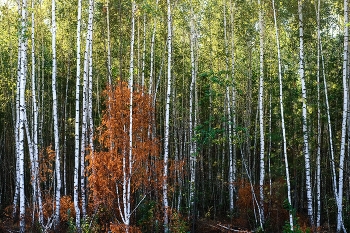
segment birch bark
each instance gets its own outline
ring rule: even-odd
[[[316,229],[320,229],[321,219],[321,121],[320,98],[320,55],[321,57],[320,45],[320,0],[318,0],[317,3],[316,9],[317,31],[317,144],[316,167],[316,202],[317,206],[316,219]]]
[[[83,107],[82,122],[81,145],[80,170],[80,178],[82,206],[82,219],[86,218],[86,189],[85,168],[85,162],[86,148],[88,145],[88,139],[89,127],[92,127],[88,121],[89,113],[89,82],[90,74],[92,70],[91,58],[92,50],[93,23],[94,9],[94,0],[89,0],[88,22],[88,26],[86,35],[86,39],[84,57],[84,63],[83,86],[83,99],[82,103]]]
[[[307,99],[306,90],[304,70],[304,51],[303,28],[303,23],[302,4],[302,0],[298,0],[298,4],[299,26],[299,40],[300,44],[299,51],[299,74],[301,83],[302,99],[302,118],[303,132],[304,148],[305,170],[306,186],[308,213],[310,223],[313,229],[314,227],[314,222],[313,203],[312,192],[311,177],[310,173],[311,173],[309,149],[308,129],[307,118],[307,102],[306,104]]]
[[[227,28],[226,5],[226,1],[224,1],[224,29],[225,51],[225,68],[227,72],[226,73],[226,80],[228,83],[226,87],[227,112],[228,120],[229,121],[228,126],[228,141],[229,159],[228,157],[229,163],[229,171],[228,175],[229,187],[229,199],[230,211],[232,214],[234,207],[234,201],[233,172],[233,148],[232,139],[233,141],[232,134],[232,123],[231,100],[231,94],[230,85],[232,80],[230,79],[229,78],[229,48],[228,41]],[[232,54],[231,57],[232,59]]]
[[[348,26],[348,1],[344,0],[344,38],[343,61],[343,73],[342,77],[343,81],[343,109],[341,141],[340,153],[339,164],[339,175],[337,195],[338,199],[337,200],[337,232],[343,231],[346,232],[343,221],[342,211],[343,205],[343,181],[345,152],[346,144],[346,138],[348,106],[348,81],[347,83],[348,75],[348,41],[349,37]]]
[[[235,49],[234,40],[234,12],[232,0],[230,2],[231,18],[230,16],[231,34],[231,67],[232,95],[231,118],[233,131],[232,132],[233,141],[235,141],[236,135],[236,99],[235,76],[235,64],[234,47]],[[234,201],[235,187],[234,183],[236,180],[236,175],[237,171],[236,164],[236,144],[237,143],[233,142],[232,149],[232,157],[230,157],[229,172],[229,187],[230,203],[230,207],[231,213],[234,209]]]
[[[77,58],[76,62],[77,62],[76,78],[75,113],[75,158],[74,162],[75,166],[74,171],[74,206],[76,214],[76,226],[78,231],[80,231],[80,211],[78,195],[79,187],[79,161],[80,131],[80,70],[81,54],[80,56],[81,47],[80,49],[81,43],[80,39],[81,29],[81,0],[78,0],[78,5],[77,28],[77,33],[76,37],[77,45]]]
[[[168,191],[167,187],[168,183],[168,168],[169,146],[169,137],[170,121],[169,123],[170,115],[170,106],[171,88],[172,74],[171,76],[172,54],[172,24],[171,1],[167,0],[167,50],[168,54],[167,75],[167,86],[166,99],[165,118],[164,141],[164,158],[163,165],[164,163],[163,170],[163,196],[164,218],[164,232],[167,233],[169,232],[169,217],[168,213],[169,209],[168,200]]]
[[[274,0],[272,0],[273,11],[274,17],[274,22],[276,38],[277,49],[278,61],[278,66],[279,88],[279,100],[281,116],[282,139],[283,141],[283,151],[285,163],[286,180],[287,184],[287,191],[289,206],[290,206],[289,213],[289,219],[290,229],[293,230],[293,218],[292,209],[291,190],[290,179],[289,170],[289,166],[287,152],[287,145],[285,127],[284,113],[283,92],[282,73],[281,54],[280,50],[279,33],[277,23],[276,11],[275,6]]]
[[[60,194],[61,188],[60,164],[60,158],[59,137],[58,120],[57,109],[57,105],[56,82],[56,72],[57,68],[56,59],[56,14],[55,16],[56,5],[55,0],[52,0],[52,56],[52,84],[53,106],[53,112],[54,130],[55,152],[55,165],[56,185],[55,204],[54,224],[56,227],[59,222],[60,201],[61,193]]]
[[[194,92],[195,92],[196,74],[195,48],[196,42],[195,27],[194,22],[195,24],[195,17],[193,8],[191,0],[191,8],[190,13],[191,11],[190,30],[190,45],[191,67],[191,79],[190,90],[189,109],[189,134],[190,144],[189,142],[190,150],[190,207],[189,205],[190,212],[190,216],[192,216],[192,221],[194,221],[195,196],[195,187],[196,163],[197,161],[195,147],[195,141],[193,140],[195,125],[195,115],[193,105],[196,102]]]
[[[259,117],[260,139],[260,177],[259,182],[260,200],[261,216],[262,226],[264,223],[264,189],[265,167],[265,151],[264,128],[264,111],[263,107],[264,99],[263,101],[264,93],[264,36],[263,13],[263,6],[260,0],[258,0],[259,8],[259,25],[260,47],[260,67],[259,90]]]
[[[35,25],[34,4],[34,0],[32,0],[32,34],[31,32],[32,48],[31,52],[32,54],[32,92],[33,114],[33,119],[32,123],[33,123],[32,131],[33,147],[33,156],[34,170],[33,174],[34,176],[33,181],[34,179],[33,196],[33,203],[34,205],[38,204],[39,220],[39,224],[42,225],[43,223],[43,217],[42,200],[40,184],[39,176],[38,149],[38,112],[36,92],[36,79],[35,72],[36,68],[35,49]]]
[[[26,29],[27,25],[26,21],[27,9],[27,4],[26,0],[23,0],[21,8],[21,23],[20,40],[19,38],[20,46],[20,58],[19,56],[20,64],[19,92],[19,119],[18,150],[19,154],[18,159],[19,160],[18,165],[18,176],[17,180],[19,179],[20,212],[20,233],[25,232],[25,209],[24,170],[24,142],[25,120],[25,110],[26,106],[25,101],[26,72],[26,65],[27,60],[26,58],[27,48]]]

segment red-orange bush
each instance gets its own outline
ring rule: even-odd
[[[135,193],[142,186],[145,192],[149,191],[154,184],[154,174],[159,174],[154,169],[154,161],[156,161],[159,154],[159,147],[157,139],[151,137],[152,133],[152,119],[153,109],[151,103],[151,98],[148,94],[137,91],[133,91],[133,105],[132,118],[133,122],[132,133],[132,170],[124,164],[129,164],[129,130],[130,118],[129,114],[130,90],[126,82],[121,82],[113,89],[109,86],[104,93],[106,97],[105,105],[106,109],[103,114],[102,122],[96,133],[99,144],[95,153],[88,156],[89,185],[92,192],[91,198],[95,207],[102,205],[110,211],[115,211],[118,207],[118,198],[121,193],[116,190],[121,187],[125,173],[131,177],[131,193]]]

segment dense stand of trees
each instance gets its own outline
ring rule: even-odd
[[[223,0],[215,1],[193,0],[110,0],[68,1],[0,0],[0,183],[0,231],[13,230],[24,231],[119,232],[201,232],[218,221],[227,225],[270,232],[310,231],[347,232],[350,228],[350,152],[348,0],[287,1],[261,0]]]

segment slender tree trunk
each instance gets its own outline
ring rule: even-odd
[[[293,230],[293,216],[292,209],[291,190],[289,168],[287,152],[287,147],[286,136],[285,127],[284,112],[283,93],[282,72],[281,55],[280,48],[279,35],[277,23],[276,11],[275,7],[274,0],[272,0],[273,9],[274,17],[274,24],[275,28],[276,38],[278,61],[278,65],[279,87],[279,98],[281,117],[282,138],[283,142],[283,150],[285,165],[286,178],[287,186],[287,193],[289,205],[289,219],[290,229]]]
[[[77,44],[77,59],[76,84],[75,117],[75,157],[74,180],[74,205],[76,216],[76,223],[77,231],[80,232],[80,211],[78,195],[79,187],[79,155],[80,149],[79,151],[80,139],[80,62],[81,58],[80,53],[80,48],[81,44],[80,40],[81,28],[81,0],[78,0],[78,5],[77,28],[77,34],[76,38]]]
[[[261,213],[260,211],[261,216],[260,218],[262,222],[261,225],[263,225],[265,220],[264,219],[264,189],[265,167],[265,151],[264,128],[264,111],[263,106],[264,102],[263,97],[264,99],[264,37],[263,14],[263,6],[260,0],[258,0],[259,8],[259,24],[260,46],[260,68],[259,91],[259,117],[260,139],[260,177],[259,181],[260,197],[260,203]]]
[[[142,57],[141,74],[141,81],[142,93],[144,93],[145,77],[145,65],[146,47],[146,15],[144,12],[143,19],[143,42]]]
[[[226,90],[227,108],[228,122],[229,120],[228,127],[228,143],[229,159],[228,157],[229,163],[229,171],[228,175],[229,189],[229,198],[230,212],[232,213],[234,209],[234,201],[233,172],[233,147],[232,140],[233,142],[232,133],[232,123],[231,100],[231,94],[230,85],[227,85]],[[229,72],[229,47],[228,42],[227,29],[226,4],[226,0],[225,0],[224,5],[224,29],[225,51],[225,62],[226,78],[227,82],[231,84],[232,81],[229,77],[228,70]],[[231,40],[233,39],[232,37]]]
[[[170,113],[170,107],[171,85],[172,77],[171,73],[172,53],[172,26],[171,5],[171,1],[167,0],[167,33],[168,58],[167,81],[166,103],[165,116],[164,142],[164,159],[163,164],[164,162],[163,171],[163,196],[164,218],[164,232],[167,233],[169,232],[169,215],[168,210],[169,212],[168,197],[168,165],[169,149],[169,145]]]
[[[56,5],[55,0],[52,0],[52,57],[53,55],[52,62],[52,82],[53,104],[53,113],[54,129],[55,151],[55,165],[56,185],[56,189],[55,202],[56,204],[55,209],[55,213],[54,224],[56,227],[59,222],[60,218],[59,218],[61,190],[60,161],[59,135],[58,122],[57,104],[56,83],[56,72],[57,68],[56,59],[56,19],[55,15]]]
[[[231,34],[231,68],[232,90],[232,101],[231,112],[232,110],[231,117],[233,131],[232,133],[233,139],[232,158],[230,156],[229,173],[229,187],[230,203],[230,207],[231,213],[234,209],[234,203],[235,187],[234,183],[236,180],[236,175],[237,171],[236,164],[236,145],[235,141],[236,137],[236,103],[235,70],[235,64],[234,47],[235,49],[234,40],[235,42],[234,35],[234,12],[232,0],[230,0],[230,6],[231,14],[230,12],[231,18],[230,16]]]
[[[157,20],[155,16],[154,21],[153,30],[152,32],[150,57],[150,73],[149,84],[149,88],[148,92],[150,96],[152,96],[153,86],[154,67],[154,55],[155,37],[156,34]],[[156,8],[158,8],[158,0],[156,0]]]
[[[83,87],[83,99],[82,103],[83,107],[82,122],[81,143],[80,172],[80,178],[82,209],[82,218],[85,219],[86,217],[86,204],[87,198],[86,189],[85,166],[85,160],[86,150],[88,145],[89,127],[93,127],[90,125],[90,121],[88,121],[89,113],[89,91],[91,90],[89,87],[89,79],[91,74],[92,68],[92,64],[90,64],[92,60],[92,46],[93,26],[94,4],[94,0],[89,0],[88,25],[86,37],[86,40],[84,56],[84,64]]]
[[[19,140],[20,118],[20,87],[21,78],[22,58],[21,60],[22,52],[22,40],[24,40],[24,36],[21,33],[20,36],[18,39],[18,52],[17,71],[16,92],[15,107],[16,105],[14,128],[15,141],[16,147],[15,145],[16,157],[16,177],[14,194],[13,205],[13,211],[12,215],[13,219],[15,219],[17,212],[17,206],[20,188],[19,186],[19,182],[20,176],[19,169],[20,153],[19,148],[20,144]],[[22,12],[21,10],[22,2],[18,2],[18,12],[21,17],[18,22],[22,24]],[[22,33],[22,31],[18,32]]]
[[[195,116],[193,105],[196,101],[194,97],[196,77],[195,66],[196,64],[195,59],[195,44],[196,44],[195,40],[196,36],[195,27],[194,23],[195,19],[192,3],[191,1],[191,12],[190,29],[191,33],[190,37],[191,71],[190,97],[189,100],[189,136],[190,144],[189,142],[190,150],[189,148],[190,154],[190,201],[189,205],[190,215],[194,225],[194,220],[195,216],[194,212],[195,204],[195,190],[196,185],[195,183],[196,167],[197,157],[196,159],[195,143],[193,139],[194,133],[194,128],[196,127],[194,123],[194,114]]]
[[[320,55],[321,57],[320,48],[320,0],[318,0],[317,3],[316,13],[317,21],[317,143],[316,172],[316,201],[317,205],[316,220],[316,227],[317,231],[319,230],[321,222],[321,122],[320,101]]]
[[[42,225],[43,223],[43,217],[42,200],[40,184],[39,176],[38,149],[38,112],[36,92],[36,81],[35,70],[36,66],[35,51],[35,27],[34,4],[34,0],[32,0],[32,91],[33,113],[33,122],[32,120],[33,126],[32,130],[33,134],[32,136],[33,138],[33,148],[34,170],[34,182],[35,187],[33,191],[34,192],[33,196],[34,206],[37,201],[39,216],[39,224]]]
[[[347,81],[348,77],[348,40],[349,36],[348,27],[348,1],[344,0],[344,40],[343,63],[343,109],[341,141],[340,153],[339,164],[339,174],[337,202],[337,232],[343,231],[346,232],[343,222],[342,210],[343,206],[343,182],[344,166],[346,139],[346,129],[348,109],[348,85]]]
[[[23,0],[21,8],[21,23],[20,40],[19,38],[20,46],[20,54],[19,58],[20,62],[19,92],[19,118],[18,149],[18,172],[17,183],[19,179],[20,212],[20,233],[25,232],[25,203],[24,170],[24,152],[25,154],[24,145],[25,118],[26,103],[25,102],[26,73],[27,59],[26,60],[27,46],[26,32],[27,26],[26,20],[27,8],[27,4],[26,0]]]
[[[299,26],[299,40],[300,44],[299,53],[299,73],[301,82],[302,96],[302,118],[303,130],[304,148],[305,168],[306,188],[307,198],[308,214],[310,222],[312,228],[314,228],[314,222],[313,203],[312,192],[311,177],[310,173],[311,173],[310,161],[309,148],[308,129],[307,118],[307,107],[306,100],[307,102],[306,90],[304,70],[304,50],[303,29],[303,25],[302,4],[302,0],[298,0],[298,4]]]

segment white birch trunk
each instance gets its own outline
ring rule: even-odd
[[[20,207],[20,232],[25,232],[25,209],[24,170],[24,152],[25,154],[24,145],[25,118],[25,110],[26,106],[25,101],[26,72],[26,66],[27,58],[26,60],[27,44],[27,40],[25,37],[26,29],[27,25],[26,24],[27,4],[26,0],[22,1],[21,15],[21,19],[20,44],[20,69],[19,92],[19,131],[18,138],[19,136],[18,145],[18,150],[19,154],[18,159],[19,159],[18,166],[19,173],[18,174],[17,181],[19,178],[19,185]]]
[[[154,21],[154,23],[153,28],[151,41],[150,58],[150,73],[149,84],[149,88],[148,92],[151,97],[153,89],[153,85],[154,61],[154,53],[155,39],[157,23],[157,19],[155,16]],[[156,8],[158,8],[158,1],[160,0],[156,0]]]
[[[316,172],[316,202],[317,206],[316,219],[316,229],[319,229],[321,224],[321,121],[320,100],[320,55],[321,57],[320,50],[320,0],[318,0],[317,3],[316,13],[317,23],[317,143]]]
[[[343,63],[343,102],[342,124],[341,143],[340,151],[339,166],[339,173],[337,203],[337,232],[343,231],[346,232],[343,222],[342,210],[343,206],[343,181],[345,152],[346,144],[346,135],[348,107],[348,86],[347,81],[348,77],[348,40],[349,36],[348,27],[348,1],[344,0],[344,40]]]
[[[228,85],[227,84],[226,89],[227,108],[228,122],[229,120],[228,127],[228,133],[229,155],[229,175],[228,179],[229,183],[229,197],[230,211],[232,214],[234,207],[234,202],[233,175],[233,150],[232,139],[233,141],[232,134],[232,120],[231,105],[231,101],[230,86]],[[226,5],[226,0],[224,3],[224,29],[225,51],[225,63],[226,77],[226,81],[230,83],[228,71],[229,71],[229,58],[227,29]]]
[[[146,48],[146,15],[144,12],[143,21],[143,42],[142,59],[142,65],[141,70],[142,68],[141,75],[141,81],[142,93],[144,93],[145,77],[145,64]]]
[[[78,233],[80,230],[80,212],[78,195],[79,187],[79,155],[80,149],[79,151],[80,139],[80,84],[80,49],[81,41],[80,43],[81,23],[81,0],[78,0],[78,5],[77,28],[77,34],[76,38],[77,42],[77,60],[76,83],[76,94],[75,99],[76,97],[75,104],[76,102],[75,109],[75,157],[74,180],[74,206],[76,214],[76,225]]]
[[[20,178],[19,169],[19,159],[20,161],[19,152],[19,139],[20,119],[20,90],[21,70],[21,64],[22,66],[21,59],[22,52],[21,49],[21,42],[22,38],[20,37],[18,41],[18,52],[17,73],[17,77],[16,86],[17,84],[16,93],[16,116],[14,124],[15,125],[14,130],[15,139],[16,147],[15,145],[16,157],[16,175],[15,186],[13,204],[13,210],[12,217],[15,218],[16,216],[17,211],[17,207],[19,192],[19,176]],[[19,7],[19,13],[20,11],[20,5]]]
[[[39,224],[42,225],[43,223],[43,217],[42,200],[40,184],[39,173],[39,164],[38,159],[39,161],[38,150],[38,110],[36,92],[36,81],[35,70],[36,66],[35,53],[35,27],[34,4],[34,0],[32,0],[32,56],[32,91],[33,113],[33,126],[32,130],[33,132],[32,138],[33,136],[33,148],[34,170],[34,175],[35,187],[33,193],[33,199],[35,204],[37,200],[39,216]]]
[[[57,105],[56,82],[56,72],[57,68],[56,59],[56,24],[55,11],[56,9],[55,0],[52,0],[52,57],[52,78],[53,112],[54,129],[55,153],[55,164],[56,186],[56,190],[55,199],[56,207],[55,205],[54,223],[55,227],[59,222],[60,199],[61,193],[60,194],[61,189],[60,164],[60,158],[59,137],[58,120],[57,109]]]
[[[92,107],[93,99],[92,101],[93,83],[93,68],[92,64],[93,64],[92,46],[92,42],[91,40],[89,51],[89,68],[88,95],[88,113],[89,125],[88,129],[89,145],[90,152],[93,157],[94,149],[93,141],[94,133],[93,116]]]
[[[125,152],[123,159],[123,171],[124,175],[123,182],[123,212],[124,216],[123,221],[126,226],[126,230],[128,233],[130,224],[131,210],[131,182],[133,158],[133,150],[132,152],[133,144],[133,113],[132,115],[133,109],[133,85],[134,79],[133,81],[134,73],[134,51],[135,29],[135,23],[136,5],[135,1],[132,1],[132,20],[131,25],[132,27],[131,31],[130,54],[129,81],[128,85],[130,90],[129,115],[129,144],[128,159],[126,159],[127,154]]]
[[[83,110],[82,117],[82,124],[80,156],[80,178],[82,209],[82,218],[85,219],[86,217],[86,190],[85,167],[85,160],[86,148],[88,145],[89,121],[88,123],[89,111],[89,81],[90,71],[92,64],[90,64],[91,60],[92,48],[93,24],[94,4],[94,0],[89,0],[88,22],[88,26],[87,30],[85,47],[84,58],[84,63],[83,86],[83,91],[82,112]]]
[[[292,211],[291,188],[290,181],[289,168],[287,152],[286,132],[285,131],[284,111],[283,96],[283,92],[282,73],[281,54],[280,50],[279,35],[277,23],[276,11],[275,7],[274,0],[272,0],[273,9],[274,17],[274,24],[275,28],[276,38],[278,61],[278,65],[279,87],[279,98],[281,117],[282,138],[283,142],[283,151],[285,163],[286,180],[287,186],[287,192],[289,207],[290,207],[289,212],[289,219],[290,229],[293,230],[293,216]]]
[[[108,83],[110,85],[112,84],[111,63],[111,53],[110,36],[110,24],[109,19],[110,21],[109,8],[109,0],[107,0],[106,8],[107,20],[107,59]]]
[[[234,47],[235,49],[234,42],[234,12],[233,7],[232,0],[230,0],[230,8],[231,14],[230,12],[231,18],[230,16],[231,34],[231,77],[233,86],[232,87],[232,95],[231,118],[233,131],[232,132],[233,141],[235,141],[236,135],[236,99],[235,78],[235,66]],[[234,142],[232,146],[232,157],[230,157],[229,172],[229,187],[230,203],[230,207],[231,213],[234,209],[234,203],[235,187],[234,183],[236,180],[236,147],[236,143]]]
[[[310,222],[311,227],[314,228],[313,200],[312,196],[311,175],[309,148],[308,132],[307,117],[307,107],[306,100],[307,102],[306,89],[304,71],[304,62],[303,27],[302,3],[302,0],[298,0],[298,4],[299,26],[299,40],[300,44],[299,57],[299,73],[301,82],[302,96],[302,116],[303,132],[304,148],[305,168],[306,188],[307,198],[308,214]]]
[[[165,118],[164,141],[164,155],[163,186],[163,196],[164,218],[164,232],[167,233],[169,232],[169,217],[168,213],[169,209],[168,200],[168,191],[167,186],[168,180],[167,182],[168,176],[168,167],[169,145],[169,132],[170,124],[169,120],[170,112],[170,107],[171,85],[172,77],[171,73],[172,57],[172,30],[171,1],[167,0],[167,50],[168,54],[167,79],[166,105],[165,112]]]
[[[190,32],[190,45],[191,67],[191,81],[190,88],[189,111],[189,135],[190,143],[189,142],[190,149],[189,151],[190,153],[190,206],[189,205],[190,214],[194,221],[194,212],[195,202],[194,198],[195,192],[195,185],[196,163],[196,152],[194,148],[195,147],[195,143],[193,139],[195,125],[194,124],[194,115],[193,104],[195,101],[194,95],[196,78],[195,65],[195,43],[196,34],[195,36],[194,14],[193,7],[191,4],[191,9]]]
[[[263,8],[262,4],[260,0],[258,0],[259,8],[259,24],[260,46],[260,67],[259,90],[259,117],[260,139],[260,177],[259,181],[260,199],[260,206],[261,210],[260,214],[260,218],[262,222],[261,225],[263,225],[265,220],[264,219],[264,189],[265,167],[265,152],[264,129],[264,111],[263,107],[264,85],[264,39],[263,12]]]

